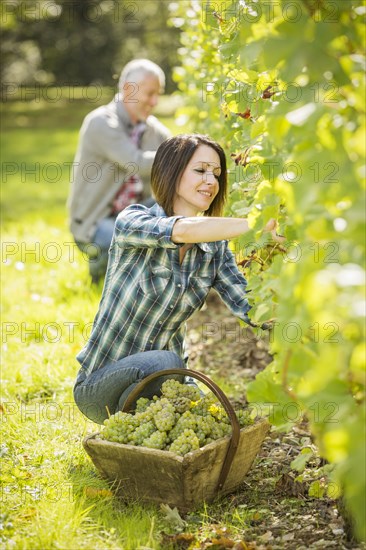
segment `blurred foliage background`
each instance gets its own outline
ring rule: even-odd
[[[176,88],[171,76],[172,67],[177,63],[177,52],[180,42],[180,33],[179,26],[166,26],[169,15],[169,2],[162,0],[153,1],[93,0],[3,0],[0,5],[2,38],[0,47],[1,59],[0,72],[3,92],[14,86],[32,85],[81,86],[91,85],[110,86],[115,84],[124,65],[133,58],[146,57],[160,65],[166,73],[167,79],[166,93],[170,93]]]

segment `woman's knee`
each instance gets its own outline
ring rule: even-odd
[[[182,358],[175,353],[170,351],[163,351],[165,352],[160,352],[165,355],[161,355],[161,360],[159,363],[160,368],[165,370],[167,369],[171,369],[175,368],[184,369],[186,368],[186,365]]]
[[[186,368],[184,361],[175,353],[170,351],[154,350],[153,351],[145,352],[138,355],[138,373],[136,377],[136,381],[144,378],[156,372],[171,369],[182,369]]]
[[[78,408],[85,417],[94,422],[98,424],[103,424],[104,420],[108,417],[108,413],[107,408],[96,402],[91,400],[88,400],[78,392],[77,388],[74,388],[74,400]]]

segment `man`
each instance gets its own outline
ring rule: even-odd
[[[151,206],[152,202],[150,184],[150,173],[156,150],[162,142],[170,136],[170,131],[151,114],[165,85],[165,75],[159,66],[147,59],[138,59],[127,64],[122,71],[119,82],[119,91],[110,103],[94,110],[85,117],[80,132],[79,144],[74,163],[74,173],[68,205],[70,216],[70,229],[79,248],[89,256],[89,271],[93,282],[97,282],[104,276],[108,260],[108,251],[113,234],[115,218],[128,204],[139,203]]]

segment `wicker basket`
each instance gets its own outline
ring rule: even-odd
[[[191,510],[204,501],[209,502],[218,496],[224,495],[232,491],[241,484],[262,444],[265,437],[269,430],[269,423],[265,420],[260,420],[248,427],[241,429],[231,404],[219,387],[203,374],[187,369],[185,373],[205,383],[218,398],[229,416],[232,427],[232,435],[213,442],[182,457],[171,452],[111,442],[98,438],[98,434],[90,435],[83,440],[83,446],[102,476],[112,481],[114,491],[122,498],[170,504],[185,512]],[[124,411],[128,411],[144,387],[158,376],[183,373],[180,369],[171,369],[152,374],[143,380],[130,395],[124,406]]]

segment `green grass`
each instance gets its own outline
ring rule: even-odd
[[[68,231],[65,204],[69,186],[68,170],[62,169],[59,180],[52,182],[52,169],[46,178],[41,175],[44,167],[72,162],[82,118],[90,109],[90,104],[61,102],[54,104],[14,101],[2,106],[3,133],[1,146],[3,167],[2,186],[2,390],[1,408],[3,431],[1,453],[4,465],[1,472],[2,492],[1,541],[5,549],[71,549],[93,548],[135,550],[139,548],[168,549],[169,543],[161,541],[163,531],[169,533],[170,527],[157,506],[149,506],[138,503],[127,504],[111,496],[107,483],[100,478],[82,447],[82,438],[99,428],[83,417],[73,402],[72,389],[78,366],[75,357],[87,339],[91,323],[97,310],[101,289],[90,286],[86,260],[76,248]],[[203,508],[193,516],[187,531],[200,529],[212,520]],[[176,106],[169,106],[169,98],[163,98],[169,116],[163,120],[174,134],[182,130],[174,124],[173,113]],[[34,166],[39,166],[40,176],[28,172]]]

